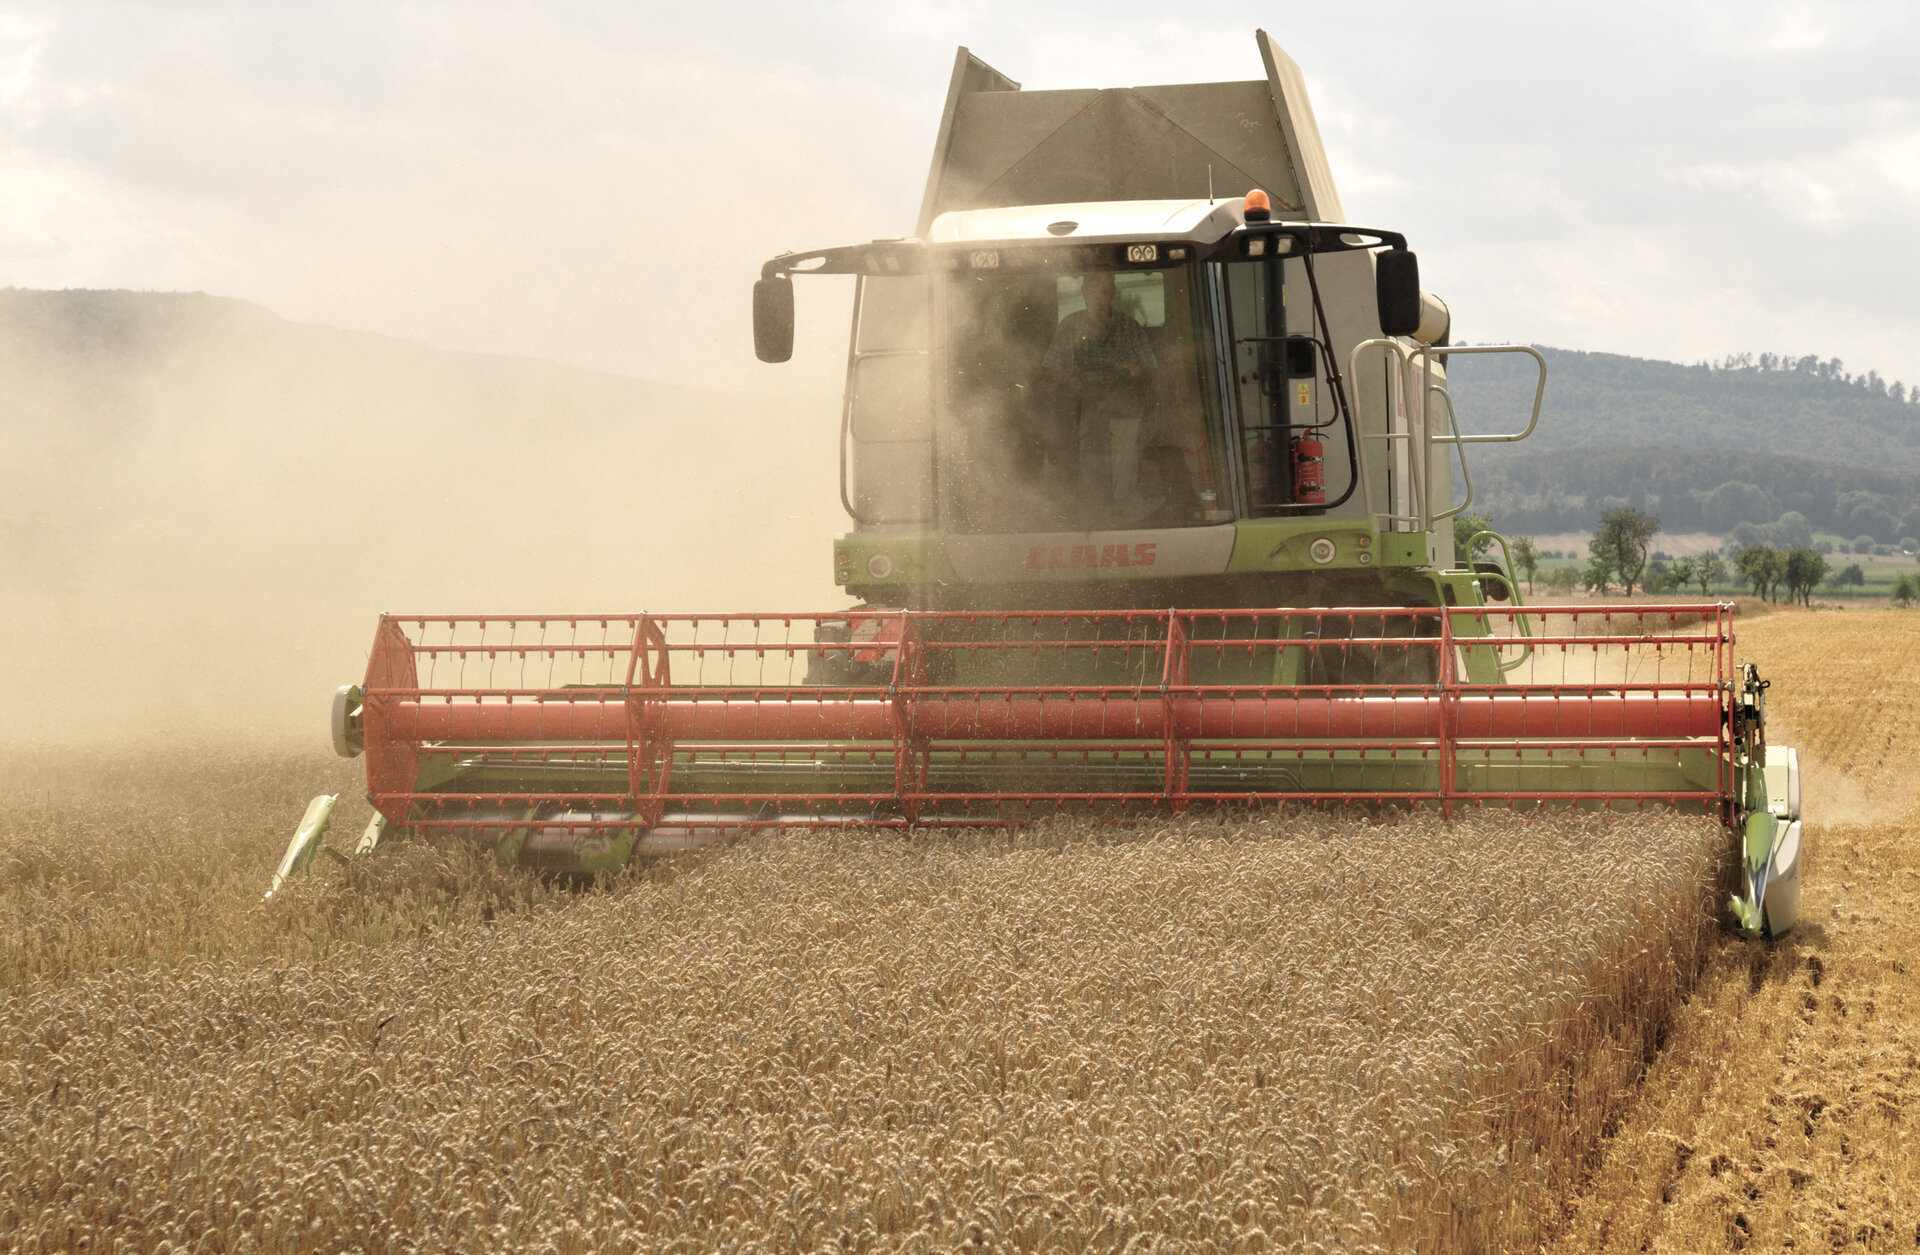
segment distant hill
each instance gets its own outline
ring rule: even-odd
[[[846,604],[831,580],[830,538],[840,524],[835,453],[839,398],[819,395],[776,404],[763,397],[674,387],[534,360],[449,352],[389,337],[288,322],[253,304],[198,294],[0,290],[0,708],[0,742],[118,733],[322,732],[331,685],[359,677],[378,612],[804,608]]]
[[[1902,385],[1845,373],[1837,362],[1764,356],[1689,366],[1617,355],[1542,348],[1550,372],[1539,430],[1528,441],[1512,446],[1479,446],[1470,450],[1478,502],[1507,531],[1588,530],[1601,508],[1628,503],[1658,513],[1668,530],[1726,532],[1741,522],[1767,523],[1789,510],[1804,514],[1813,527],[1849,537],[1865,533],[1884,543],[1920,533],[1920,402]],[[1467,430],[1510,430],[1527,415],[1535,371],[1522,356],[1458,358],[1449,381]]]

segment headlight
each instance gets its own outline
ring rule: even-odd
[[[1313,562],[1324,565],[1333,561],[1337,553],[1336,544],[1329,538],[1321,537],[1313,540],[1308,548],[1308,555]]]
[[[893,572],[894,568],[893,560],[886,553],[875,553],[868,559],[867,569],[871,577],[877,580],[887,579]]]

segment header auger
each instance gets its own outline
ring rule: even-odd
[[[580,875],[774,826],[1010,824],[1065,811],[1113,816],[1251,806],[1684,808],[1741,832],[1743,875],[1732,909],[1748,931],[1785,932],[1798,910],[1798,765],[1764,740],[1763,681],[1734,661],[1731,606],[1525,607],[1504,568],[1454,554],[1452,520],[1472,502],[1469,445],[1524,439],[1538,422],[1546,365],[1523,346],[1450,346],[1447,306],[1420,288],[1417,259],[1400,233],[1345,223],[1297,66],[1261,32],[1262,81],[1031,93],[960,50],[917,230],[913,237],[781,255],[766,263],[754,291],[756,353],[768,362],[791,356],[797,274],[853,275],[856,300],[841,439],[842,496],[854,526],[834,544],[834,575],[856,604],[838,612],[753,615],[383,616],[364,680],[335,699],[335,748],[365,757],[375,818],[361,849],[394,832],[457,834],[527,866]],[[1445,383],[1452,357],[1493,352],[1528,354],[1540,370],[1530,417],[1519,431],[1463,433]],[[310,812],[275,884],[314,857],[326,820]]]

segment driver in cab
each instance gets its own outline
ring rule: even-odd
[[[1081,292],[1085,307],[1060,320],[1040,367],[1039,391],[1047,417],[1042,442],[1049,481],[1070,488],[1072,522],[1082,526],[1108,524],[1140,512],[1138,493],[1140,431],[1150,395],[1150,380],[1158,365],[1144,328],[1128,313],[1115,309],[1116,282],[1112,272],[1096,271],[1083,275]]]

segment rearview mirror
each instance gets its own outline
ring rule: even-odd
[[[753,300],[754,340],[756,355],[762,362],[779,363],[788,361],[792,354],[795,320],[793,286],[788,276],[778,275],[757,280],[754,287]]]
[[[1400,248],[1375,254],[1376,270],[1376,293],[1381,333],[1386,336],[1411,336],[1420,328],[1422,314],[1417,258],[1415,253]]]

